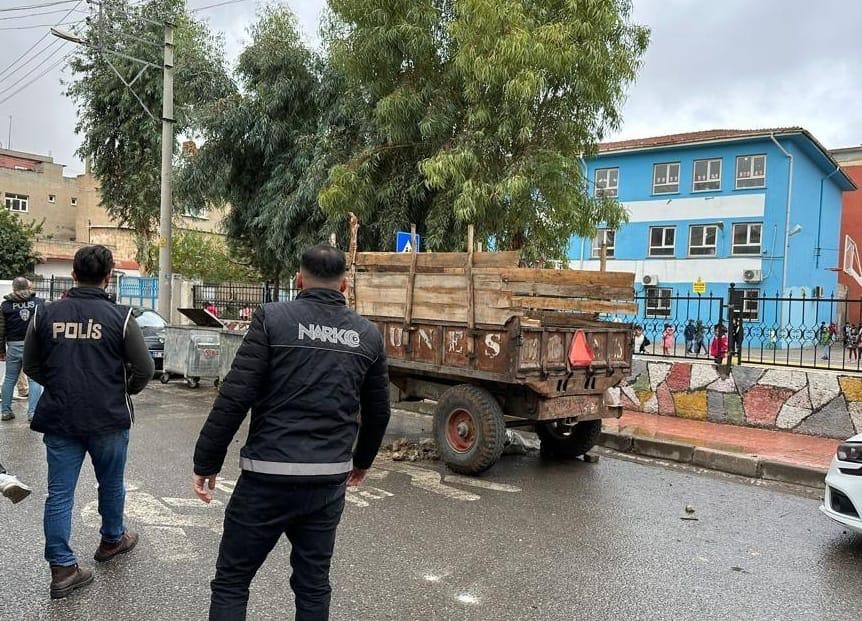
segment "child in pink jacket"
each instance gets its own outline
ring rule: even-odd
[[[666,356],[670,355],[671,351],[674,347],[675,335],[675,331],[674,327],[669,324],[665,324],[664,331],[662,337],[663,354]]]
[[[715,336],[710,346],[710,355],[714,360],[716,364],[722,364],[724,358],[728,350],[728,340],[726,328],[721,324],[717,324],[715,327]]]

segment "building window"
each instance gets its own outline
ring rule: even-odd
[[[606,247],[606,258],[614,258],[615,240],[615,230],[611,229],[600,229],[597,235],[593,238],[592,251],[592,258],[600,258],[600,249],[603,242]]]
[[[679,193],[679,180],[680,162],[673,163],[654,164],[653,181],[653,193],[658,194]]]
[[[717,225],[695,225],[690,227],[689,252],[689,256],[715,256],[716,253]]]
[[[672,289],[668,288],[654,287],[645,287],[646,299],[646,317],[651,318],[666,318],[671,316],[671,305]]]
[[[56,195],[52,194],[49,194],[48,197],[48,201],[51,205],[52,204],[56,203]]]
[[[733,290],[732,300],[731,301],[736,308],[741,308],[743,321],[759,321],[760,293],[759,289],[753,288],[736,288]]]
[[[649,256],[675,256],[675,227],[651,227],[650,230]]]
[[[741,156],[737,157],[736,166],[736,189],[759,188],[766,187],[765,178],[766,172],[765,165],[766,155],[754,155],[752,156]]]
[[[28,212],[29,208],[29,196],[24,195],[5,193],[5,205],[8,210],[15,212]]]
[[[618,197],[619,168],[605,168],[603,169],[596,169],[595,174],[595,197]]]
[[[77,197],[72,197],[71,200],[71,206],[73,207],[77,207],[78,203],[78,201]]]
[[[761,253],[761,239],[762,223],[741,223],[733,225],[733,238],[732,253],[735,255],[756,255]]]
[[[694,164],[693,185],[693,192],[712,191],[720,190],[721,186],[721,175],[722,159],[708,159],[706,160],[695,160]]]
[[[198,219],[208,219],[208,209],[204,207],[190,207],[186,206],[183,211],[183,216],[186,217]]]

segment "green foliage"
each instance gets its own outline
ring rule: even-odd
[[[4,208],[0,207],[0,279],[10,280],[23,275],[30,275],[34,273],[35,266],[40,257],[34,250],[35,243],[42,231],[42,223],[25,223],[17,216]]]
[[[317,195],[328,174],[330,165],[355,138],[362,107],[344,91],[342,78],[328,69],[319,57],[302,43],[294,17],[286,7],[264,9],[250,33],[252,43],[240,56],[237,72],[239,91],[208,106],[202,114],[204,141],[197,156],[185,165],[178,184],[189,205],[226,204],[230,207],[225,226],[229,242],[236,255],[245,257],[266,279],[277,280],[296,268],[303,248],[327,240],[332,232],[343,234],[346,223],[331,224],[317,204]]]
[[[630,0],[435,0],[421,4],[410,0],[330,0],[331,16],[324,35],[334,69],[351,78],[349,86],[374,108],[361,142],[332,168],[319,202],[330,215],[356,211],[363,222],[371,222],[381,236],[416,221],[431,250],[462,247],[464,225],[474,223],[479,236],[501,248],[523,249],[527,259],[562,259],[571,235],[592,236],[600,222],[615,227],[627,220],[626,212],[616,201],[590,198],[582,158],[593,153],[598,140],[620,124],[620,109],[627,85],[634,79],[649,38],[647,29],[630,23]]]
[[[173,272],[181,274],[187,278],[209,282],[258,282],[261,276],[252,268],[233,259],[222,237],[217,235],[191,230],[175,230],[172,237],[171,253]],[[151,261],[155,269],[158,270],[158,247],[153,243],[150,248]]]
[[[230,91],[231,85],[224,66],[222,41],[211,35],[205,25],[192,19],[186,9],[184,0],[102,0],[102,19],[93,19],[82,36],[95,45],[91,47],[78,46],[70,66],[76,76],[66,91],[77,103],[79,118],[76,130],[84,138],[77,154],[92,161],[93,171],[99,182],[103,205],[112,217],[135,231],[139,263],[151,272],[148,250],[159,221],[161,148],[162,73],[158,68],[146,67],[130,89],[123,84],[111,65],[130,83],[143,65],[98,49],[109,49],[162,66],[163,26],[144,22],[143,17],[158,21],[169,17],[175,25],[174,43],[175,47],[175,135],[191,133],[196,125],[198,108]],[[146,113],[136,95],[156,119]],[[150,41],[157,45],[148,44],[138,39]]]

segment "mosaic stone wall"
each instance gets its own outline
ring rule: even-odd
[[[663,415],[788,431],[843,439],[862,432],[862,377],[840,375],[828,372],[736,366],[728,374],[726,368],[703,362],[658,362],[634,359],[632,374],[620,389],[620,399],[625,409]]]

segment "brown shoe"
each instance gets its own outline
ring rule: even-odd
[[[98,562],[106,562],[118,555],[128,552],[133,549],[138,542],[139,538],[138,534],[134,532],[126,531],[120,541],[111,543],[102,540],[94,555],[94,559]]]
[[[60,566],[51,566],[51,570],[52,578],[50,588],[50,595],[52,599],[57,599],[66,597],[74,590],[88,585],[93,582],[94,576],[92,569],[76,565],[66,567]]]

